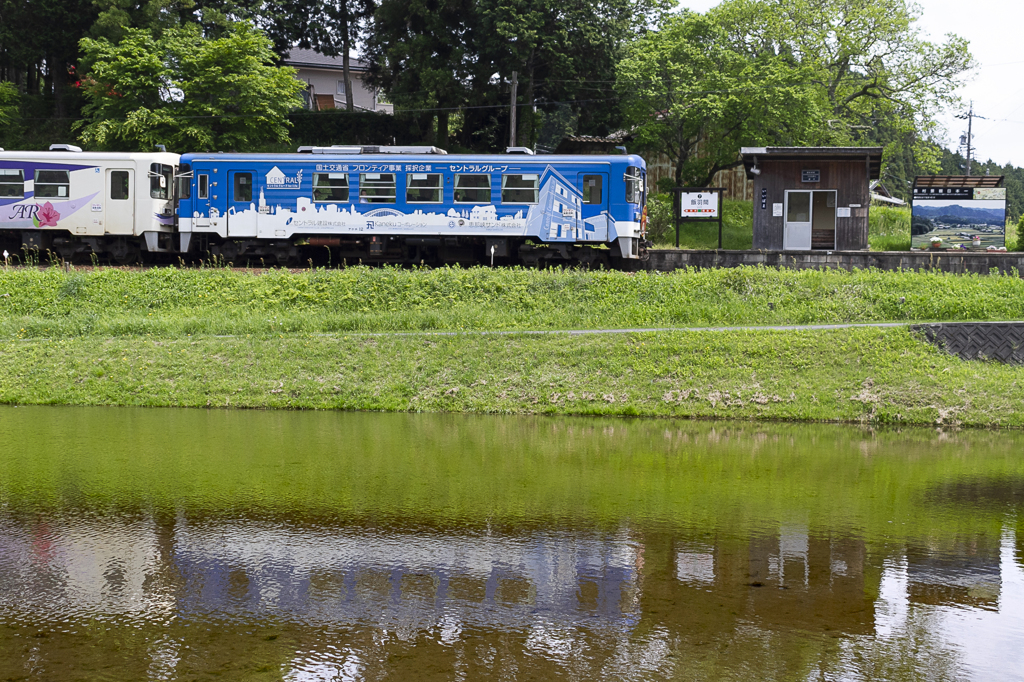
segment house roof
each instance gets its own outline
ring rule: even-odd
[[[751,170],[757,161],[866,161],[871,179],[879,179],[883,147],[744,147],[740,150],[747,177],[754,178]]]
[[[869,185],[870,191],[870,196],[873,201],[901,206],[907,203],[899,198],[894,197],[887,187],[878,180],[872,180]]]
[[[311,49],[292,47],[282,61],[287,66],[343,71],[343,59],[342,55],[334,56],[327,56]],[[365,71],[367,67],[366,62],[350,57],[350,71]]]

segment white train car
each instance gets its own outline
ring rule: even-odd
[[[125,264],[137,262],[143,252],[174,252],[175,214],[174,178],[180,155],[165,152],[137,153],[85,152],[71,145],[51,145],[49,151],[0,151],[0,243],[10,254],[20,254],[23,248],[45,256],[48,252],[65,259],[94,254]]]

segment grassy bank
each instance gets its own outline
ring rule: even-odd
[[[0,380],[0,402],[15,403],[281,408],[502,413],[589,414],[902,423],[1024,427],[1024,371],[992,363],[964,362],[940,352],[903,329],[847,329],[809,332],[753,331],[717,332],[673,332],[603,335],[322,336],[283,334],[273,338],[217,337],[164,340],[130,338],[18,339],[0,341],[0,356],[6,369]]]
[[[354,268],[338,271],[248,273],[228,270],[66,271],[56,269],[0,271],[0,402],[15,403],[440,411],[495,413],[590,414],[1024,426],[1023,370],[989,363],[964,362],[939,352],[903,328],[788,332],[777,331],[673,332],[586,335],[408,335],[420,331],[465,332],[921,320],[1024,319],[1024,279],[999,276],[957,276],[935,273],[781,271],[759,268],[662,274],[471,269],[409,270]]]
[[[373,269],[360,267],[337,271],[269,272],[260,275],[222,269],[201,270],[155,269],[140,272],[112,269],[85,271],[0,269],[0,338],[146,337],[163,338],[227,334],[270,336],[283,333],[336,333],[362,331],[575,329],[890,321],[1024,319],[1024,280],[1014,277],[871,271],[800,271],[746,268],[665,273],[626,273],[473,268],[428,270]]]

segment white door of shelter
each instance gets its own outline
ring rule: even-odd
[[[811,204],[812,192],[801,190],[786,190],[785,195],[783,250],[810,250],[812,246],[812,223]]]

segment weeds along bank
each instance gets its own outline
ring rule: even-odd
[[[281,334],[275,337],[218,337],[180,338],[95,337],[0,340],[0,402],[18,404],[164,406],[408,411],[825,421],[1021,428],[1024,424],[1023,370],[992,363],[965,362],[943,353],[902,329],[859,328],[802,332],[761,331],[679,332],[603,335],[347,335]]]
[[[248,273],[226,270],[0,270],[0,403],[75,404],[623,415],[841,421],[1024,427],[1024,369],[956,359],[935,349],[903,328],[800,331],[687,331],[583,335],[479,334],[475,331],[785,324],[914,320],[1024,319],[1024,280],[925,273],[781,271],[762,268],[638,274],[476,269],[409,270],[354,268],[338,271]],[[466,331],[452,335],[374,333],[419,331]]]
[[[1024,280],[1010,276],[959,276],[940,273],[805,271],[746,268],[658,273],[636,273],[477,268],[422,270],[356,267],[343,270],[245,272],[225,269],[198,270],[169,268],[134,271],[122,270],[0,269],[0,338],[145,337],[173,338],[211,334],[275,335],[282,333],[325,333],[359,331],[591,329],[720,325],[752,325],[895,321],[1024,319]]]

